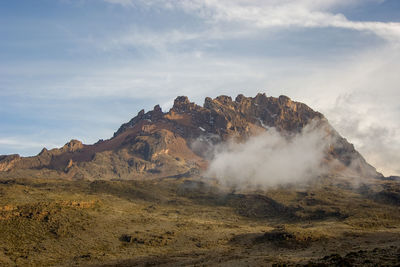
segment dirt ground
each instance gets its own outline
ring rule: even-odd
[[[383,266],[395,266],[400,264],[400,221],[399,184],[395,181],[379,181],[372,185],[351,186],[345,183],[338,183],[336,177],[324,177],[315,183],[300,187],[296,186],[270,189],[266,191],[248,192],[221,188],[214,181],[197,177],[143,181],[71,181],[52,179],[0,179],[0,266],[196,266]]]

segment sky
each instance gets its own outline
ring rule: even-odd
[[[303,102],[324,114],[335,128],[356,147],[369,162],[386,175],[400,175],[400,1],[395,0],[77,0],[1,0],[0,5],[0,154],[36,155],[43,147],[52,148],[61,146],[71,139],[78,139],[88,144],[111,137],[121,124],[135,116],[141,108],[150,109],[159,103],[165,111],[171,107],[174,97],[185,94],[190,100],[202,105],[206,96],[215,97],[222,94],[234,97],[240,93],[253,97],[259,92],[272,96],[287,95],[293,100]]]

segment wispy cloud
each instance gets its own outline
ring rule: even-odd
[[[130,0],[103,0],[106,2],[113,4],[118,4],[124,6],[132,6],[134,5],[134,1]]]
[[[59,146],[61,144],[50,144],[47,142],[34,142],[28,138],[25,137],[21,138],[12,137],[10,138],[0,138],[0,147],[9,147],[18,149],[19,148],[40,149],[46,146],[46,145],[51,147],[52,148]]]
[[[369,32],[373,33],[387,40],[400,42],[400,23],[388,22],[364,21],[353,21],[346,18],[343,14],[335,13],[335,8],[346,6],[355,6],[365,4],[368,2],[382,2],[381,0],[371,1],[367,1],[355,0],[351,1],[335,0],[319,1],[311,0],[283,0],[279,1],[273,0],[256,0],[252,1],[232,0],[195,0],[165,1],[153,0],[145,1],[123,0],[104,0],[110,3],[119,4],[126,6],[133,6],[138,3],[157,8],[174,9],[180,9],[184,11],[201,17],[209,23],[213,24],[230,23],[241,23],[239,28],[244,26],[260,28],[293,27],[304,27],[309,28],[330,27]],[[231,31],[238,28],[234,26]]]

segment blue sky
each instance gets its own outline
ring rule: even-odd
[[[341,134],[353,142],[368,160],[386,174],[400,174],[400,105],[398,101],[400,94],[400,1],[392,0],[202,0],[2,0],[0,6],[0,154],[18,153],[24,155],[35,155],[44,147],[50,148],[60,146],[74,137],[88,143],[111,137],[116,129],[143,108],[147,110],[160,103],[167,110],[176,95],[185,95],[201,105],[205,97],[223,94],[234,96],[240,92],[253,97],[258,91],[274,96],[285,94],[295,100],[301,101],[324,113]]]

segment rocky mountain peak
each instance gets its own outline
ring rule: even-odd
[[[162,108],[161,110],[160,104],[159,106],[158,104],[154,106],[153,111],[153,112],[158,113],[162,113]]]
[[[172,109],[173,110],[177,112],[186,112],[190,110],[195,104],[190,102],[187,96],[178,96],[174,101],[174,103]]]
[[[232,99],[230,96],[222,95],[217,97],[216,96],[215,100],[224,105],[231,105],[233,104]]]
[[[325,125],[329,133],[338,140],[328,153],[327,157],[337,160],[346,166],[356,163],[352,168],[366,175],[378,175],[373,167],[369,165],[347,140],[341,137],[329,124],[322,114],[313,110],[305,104],[291,100],[288,96],[269,97],[264,93],[260,93],[253,97],[247,97],[240,93],[233,101],[230,96],[222,95],[215,98],[206,97],[202,107],[190,101],[187,96],[178,96],[174,101],[173,107],[165,114],[159,105],[154,106],[153,110],[146,112],[142,109],[137,115],[128,122],[121,125],[112,138],[90,145],[85,145],[77,140],[72,140],[59,149],[43,150],[38,156],[25,158],[10,156],[0,157],[0,171],[8,171],[21,168],[30,169],[45,169],[55,170],[74,177],[117,177],[129,179],[137,177],[148,177],[172,175],[196,169],[201,170],[207,166],[207,146],[211,146],[229,139],[244,140],[265,131],[272,127],[279,131],[291,134],[299,132],[309,123],[316,120]],[[197,142],[197,146],[192,145]]]
[[[64,145],[61,149],[64,152],[74,152],[83,148],[84,146],[81,141],[73,139],[72,140]]]
[[[291,99],[288,97],[284,95],[280,95],[278,98],[279,101],[281,105],[286,105],[291,103]]]

